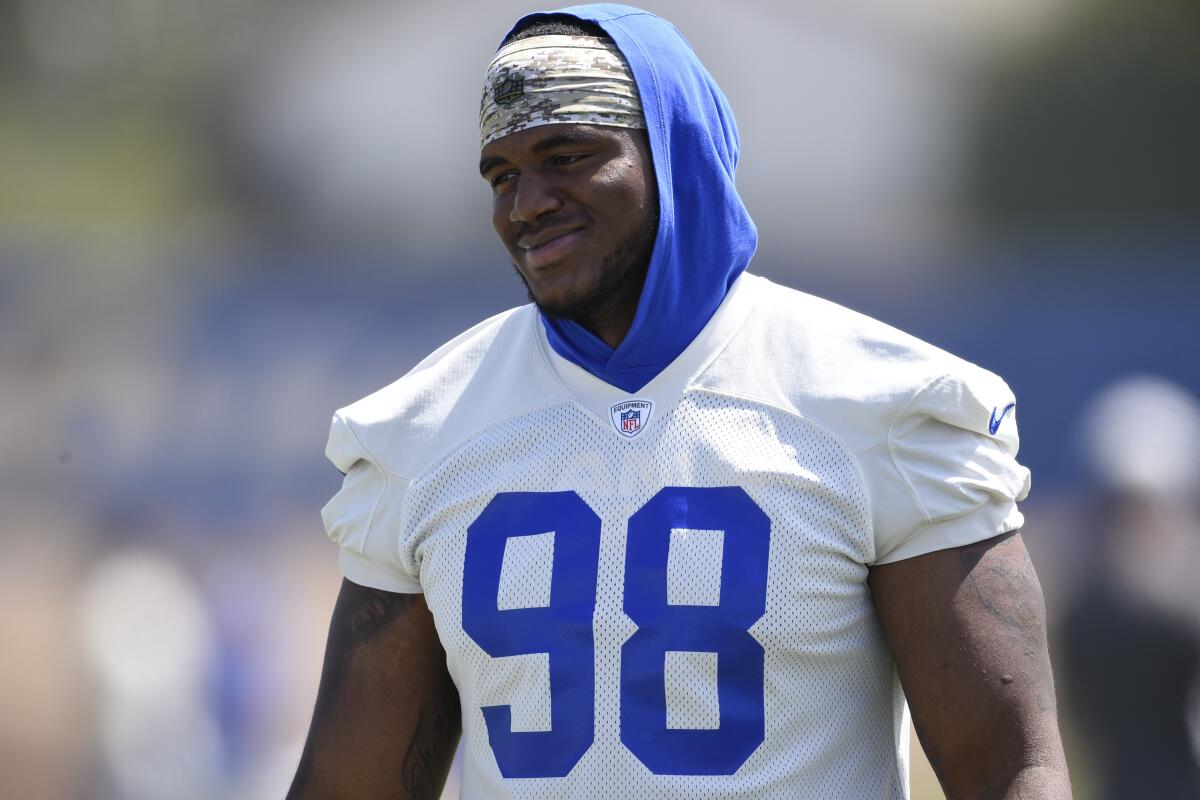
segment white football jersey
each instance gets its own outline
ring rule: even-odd
[[[1020,527],[1030,474],[1014,460],[1018,444],[1011,391],[998,377],[874,320],[752,275],[743,275],[700,335],[666,370],[632,396],[599,380],[551,350],[536,310],[528,305],[488,319],[439,349],[398,382],[336,413],[326,454],[348,477],[322,513],[346,578],[365,586],[425,594],[461,697],[464,735],[463,797],[896,798],[908,796],[906,703],[865,582],[870,566],[974,542]]]

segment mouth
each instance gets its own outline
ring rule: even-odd
[[[533,269],[539,269],[560,259],[573,248],[583,235],[583,228],[566,231],[531,247],[521,247],[524,251],[524,260],[527,266]]]

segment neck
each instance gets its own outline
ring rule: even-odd
[[[628,333],[635,319],[644,282],[644,274],[638,279],[632,279],[614,293],[593,312],[577,320],[580,324],[615,350],[620,345]]]
[[[636,313],[636,303],[633,307],[616,312],[611,315],[596,314],[584,320],[580,320],[581,325],[614,349],[618,347],[624,339],[631,327]]]

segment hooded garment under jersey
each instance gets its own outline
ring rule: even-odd
[[[641,9],[615,4],[594,4],[526,15],[512,28],[551,14],[564,14],[599,24],[615,42],[630,65],[640,93],[653,158],[660,205],[660,221],[648,273],[633,325],[621,344],[614,349],[576,322],[543,318],[549,341],[556,352],[600,379],[635,394],[674,360],[705,326],[754,255],[758,232],[735,188],[734,176],[739,154],[739,135],[729,102],[674,25]]]

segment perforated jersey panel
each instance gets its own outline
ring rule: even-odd
[[[824,800],[905,797],[907,782],[897,736],[903,706],[889,653],[874,617],[865,581],[872,554],[870,511],[853,455],[821,427],[776,408],[701,390],[690,390],[672,408],[659,408],[638,438],[623,439],[610,424],[572,403],[550,407],[491,427],[414,479],[400,535],[402,555],[415,562],[462,698],[465,760],[464,798],[658,797],[820,798]],[[763,738],[731,775],[656,774],[621,740],[623,647],[639,628],[625,612],[630,583],[626,562],[629,520],[665,487],[738,487],[765,514],[770,526],[764,614],[748,630],[762,648]],[[499,492],[574,492],[601,521],[592,632],[594,647],[594,729],[590,745],[564,777],[502,777],[482,708],[511,706],[512,730],[545,731],[551,728],[551,659],[544,652],[493,657],[463,628],[464,567],[469,529]],[[637,590],[711,615],[748,587],[739,583],[738,532],[698,524],[662,533],[669,549],[659,585]],[[710,730],[738,709],[717,699],[718,672],[744,667],[702,649],[667,647],[658,663],[666,705],[664,727]],[[562,534],[542,528],[508,540],[495,604],[488,612],[554,605],[559,588],[545,584],[557,564],[537,564],[537,558],[566,559]],[[745,630],[721,630],[721,637],[745,636]]]

